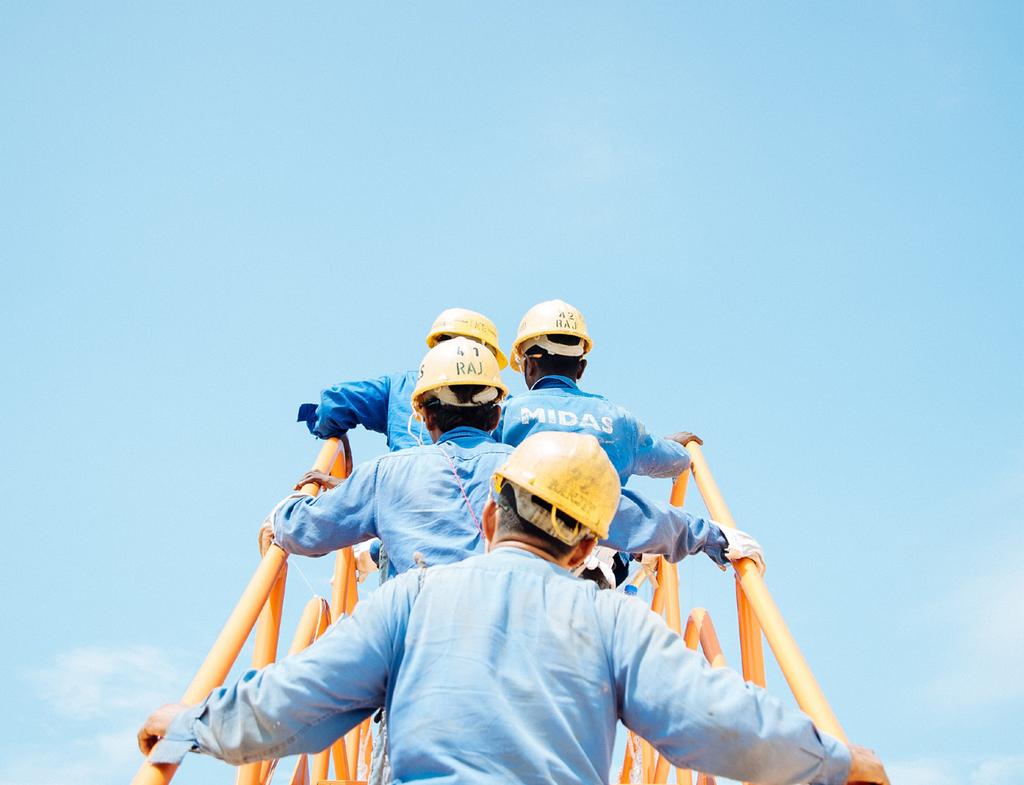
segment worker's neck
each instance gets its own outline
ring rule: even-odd
[[[561,558],[557,558],[543,549],[525,540],[521,540],[512,538],[501,538],[490,543],[490,550],[496,550],[500,548],[513,548],[526,551],[539,557],[549,562],[567,569],[571,569],[570,561],[572,560],[572,552]]]
[[[572,375],[568,375],[561,373],[551,372],[536,377],[531,380],[527,380],[529,389],[533,389],[536,385],[545,379],[558,377],[556,378],[567,379],[575,384],[578,384],[578,378],[574,378]]]

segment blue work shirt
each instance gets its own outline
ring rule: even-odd
[[[634,474],[660,478],[677,477],[689,468],[690,458],[685,448],[676,442],[649,434],[641,421],[629,412],[600,395],[581,390],[575,381],[565,376],[553,375],[541,378],[529,391],[509,397],[503,406],[503,413],[494,436],[504,443],[517,446],[531,434],[538,431],[558,431],[590,434],[596,437],[610,458],[623,484]]]
[[[333,489],[318,496],[300,496],[288,500],[278,507],[273,521],[274,541],[288,553],[317,556],[378,536],[382,540],[389,559],[388,576],[402,573],[414,566],[417,551],[429,566],[453,563],[484,551],[485,544],[480,522],[485,504],[490,497],[493,473],[504,464],[514,447],[496,442],[489,433],[469,427],[458,427],[444,434],[437,443],[392,452],[355,467],[349,478]],[[673,562],[703,550],[719,564],[725,564],[726,539],[716,524],[666,504],[654,502],[633,491],[624,489],[605,545],[624,552],[664,554]]]
[[[500,547],[491,553],[445,567],[416,570],[385,584],[305,651],[262,670],[250,670],[234,686],[217,688],[204,703],[179,713],[150,757],[152,763],[179,763],[187,751],[200,751],[236,764],[322,750],[385,704],[393,782],[574,784],[608,784],[618,719],[650,742],[675,766],[757,783],[844,783],[850,767],[849,751],[841,742],[816,730],[808,716],[788,707],[729,668],[713,669],[638,600],[576,578],[557,565],[515,547]]]
[[[374,379],[339,383],[322,391],[320,405],[316,408],[315,421],[310,426],[311,433],[321,438],[339,437],[358,425],[386,435],[389,449],[394,451],[418,445],[417,434],[424,443],[430,443],[430,437],[422,422],[409,419],[413,413],[411,399],[419,372],[411,371],[394,373]]]

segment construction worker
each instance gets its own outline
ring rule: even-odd
[[[561,300],[541,302],[529,309],[520,322],[511,355],[512,368],[523,373],[528,392],[509,398],[495,437],[515,447],[532,433],[549,430],[588,433],[596,437],[607,452],[624,486],[630,476],[635,474],[661,478],[674,478],[688,469],[691,460],[684,446],[689,441],[702,442],[696,435],[685,431],[663,438],[648,433],[642,422],[628,411],[599,395],[581,390],[578,385],[588,364],[585,356],[593,346],[583,315],[575,307]],[[629,572],[629,556],[600,546],[588,560],[588,573],[600,582],[614,586],[625,580]]]
[[[459,561],[484,550],[480,515],[489,497],[489,479],[514,448],[498,442],[490,435],[500,416],[500,403],[508,391],[500,377],[499,362],[486,346],[461,336],[435,345],[424,357],[411,403],[430,435],[432,443],[395,451],[357,466],[345,482],[315,498],[300,492],[285,498],[271,511],[260,530],[261,551],[273,540],[287,552],[315,557],[379,536],[388,554],[388,576],[401,574],[421,560],[432,566]],[[616,550],[664,554],[673,562],[702,550],[719,565],[746,555],[763,561],[760,546],[742,532],[724,531],[716,524],[665,504],[654,503],[634,492],[624,493],[605,545]]]
[[[418,376],[416,369],[384,375],[375,379],[339,383],[322,391],[320,405],[306,404],[300,406],[298,420],[305,422],[310,431],[319,438],[339,437],[358,425],[386,435],[388,447],[393,451],[417,445],[427,440],[427,433],[414,421],[411,400]],[[455,336],[470,338],[486,345],[496,357],[500,368],[508,366],[506,358],[499,348],[497,329],[492,321],[482,314],[465,308],[450,308],[441,312],[435,320],[426,338],[428,349]]]
[[[151,715],[137,734],[140,748],[153,764],[178,764],[190,750],[238,764],[322,750],[383,704],[388,708],[388,749],[394,782],[607,784],[618,720],[650,742],[675,766],[758,783],[889,783],[881,763],[870,750],[847,745],[817,730],[810,720],[727,668],[713,669],[646,607],[620,592],[602,592],[572,575],[599,538],[605,538],[619,508],[620,478],[595,438],[578,434],[542,433],[525,440],[493,477],[497,497],[486,502],[481,521],[489,552],[452,565],[415,570],[385,584],[305,651],[242,677],[236,684],[216,689],[200,706],[165,705]]]
[[[678,476],[689,467],[689,456],[683,445],[688,441],[699,439],[689,432],[681,432],[665,438],[657,437],[647,432],[642,422],[628,411],[599,395],[581,390],[578,385],[587,365],[586,355],[593,346],[582,313],[562,300],[550,300],[531,307],[521,320],[511,354],[511,368],[522,372],[529,392],[510,397],[495,437],[508,444],[517,445],[533,432],[546,430],[587,433],[596,437],[608,454],[623,484],[634,474],[661,478]]]
[[[311,433],[320,438],[340,437],[358,424],[386,435],[388,447],[392,451],[414,446],[429,440],[420,420],[415,422],[410,400],[418,374],[416,369],[384,375],[375,379],[339,383],[322,391],[320,405],[303,404],[299,407],[298,420],[305,422]],[[450,308],[441,312],[434,321],[426,338],[428,348],[455,336],[467,337],[483,343],[495,354],[500,368],[507,367],[507,361],[500,349],[497,330],[493,322],[483,314],[464,308]],[[354,548],[360,582],[375,570],[383,557],[386,572],[386,551],[382,556],[379,542],[367,541]]]

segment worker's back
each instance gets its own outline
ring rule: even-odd
[[[728,668],[711,669],[661,619],[621,593],[601,590],[541,557],[515,547],[500,547],[456,564],[410,571],[383,585],[305,651],[259,671],[250,671],[235,685],[214,691],[204,704],[179,711],[150,758],[151,762],[177,764],[190,749],[206,752],[236,764],[322,750],[385,703],[393,781],[471,784],[502,782],[584,785],[607,783],[617,718],[660,750],[673,765],[758,783],[845,783],[851,756],[844,744],[817,731],[807,715],[793,711]]]
[[[389,720],[392,765],[396,783],[431,779],[438,782],[607,783],[617,712],[609,660],[598,621],[595,584],[574,578],[557,566],[516,548],[506,548],[437,570],[427,569],[423,586],[409,613],[403,642],[398,641]]]
[[[641,421],[625,409],[602,396],[582,390],[568,377],[554,375],[541,378],[530,391],[512,396],[505,402],[496,438],[509,445],[517,446],[533,433],[540,431],[557,431],[581,433],[595,436],[608,455],[623,484],[633,474],[657,477],[675,477],[689,467],[689,455],[681,445],[647,433]]]
[[[474,783],[608,783],[617,719],[657,746],[674,764],[741,780],[771,783],[844,782],[850,755],[841,743],[818,732],[806,715],[789,709],[727,668],[713,670],[659,619],[624,594],[603,590],[524,550],[507,547],[445,567],[402,576],[382,618],[391,618],[391,646],[373,646],[389,659],[389,749],[395,782]]]
[[[437,443],[391,452],[356,467],[348,479],[338,487],[315,498],[307,496],[289,499],[276,509],[274,530],[277,543],[289,553],[317,556],[379,536],[388,550],[389,577],[414,567],[417,553],[430,567],[456,562],[485,549],[479,518],[489,497],[493,472],[506,461],[512,447],[495,442],[488,433],[461,425],[442,435]]]
[[[401,576],[379,620],[389,619],[391,645],[372,645],[389,660],[389,750],[395,782],[478,783],[608,783],[617,718],[656,746],[676,765],[756,782],[844,782],[850,756],[838,741],[818,734],[806,714],[784,709],[779,701],[726,668],[713,670],[656,616],[622,593],[598,590],[593,582],[576,579],[559,566],[518,548],[504,547],[456,564]]]

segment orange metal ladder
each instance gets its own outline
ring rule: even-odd
[[[737,609],[742,672],[745,679],[765,687],[764,657],[761,637],[763,633],[800,708],[811,717],[817,728],[846,743],[844,732],[798,647],[755,564],[748,558],[735,564]],[[653,611],[663,616],[671,629],[684,637],[687,646],[695,650],[699,644],[712,667],[727,667],[709,615],[703,608],[695,608],[689,614],[684,632],[680,629],[678,567],[659,557],[655,577],[656,582],[651,605]],[[623,783],[668,783],[671,765],[647,743],[628,731],[627,743],[619,781]],[[700,445],[692,441],[686,445],[691,457],[691,471],[711,518],[724,527],[735,528],[735,522],[710,471]],[[672,505],[683,506],[689,474],[683,474],[675,482],[671,498]],[[693,785],[692,772],[676,768],[676,783]],[[714,777],[698,773],[696,785],[714,784]],[[647,576],[646,572],[637,573],[634,583],[641,583]]]
[[[762,631],[797,702],[821,730],[845,742],[846,737],[753,562],[744,559],[734,566],[742,673],[746,680],[765,686],[764,657],[761,638]],[[271,545],[181,700],[190,705],[204,700],[211,690],[223,683],[253,628],[257,627],[252,667],[263,667],[276,659],[287,570],[287,553]],[[299,757],[290,781],[291,785],[360,783],[367,774],[372,745],[369,718],[321,753]],[[652,609],[695,651],[699,645],[712,667],[727,667],[712,621],[704,609],[693,608],[682,628],[677,566],[659,557],[655,571]],[[314,596],[305,607],[289,652],[301,651],[326,630],[329,622],[352,612],[357,601],[356,564],[350,547],[337,553],[333,577],[331,602]],[[651,745],[629,732],[619,782],[667,783],[672,766]],[[690,441],[691,471],[711,518],[723,526],[732,528],[736,525],[705,460],[700,445]],[[350,456],[347,440],[326,439],[312,469],[341,477],[347,476]],[[132,781],[132,785],[167,785],[178,767],[145,762]],[[273,774],[276,761],[239,766],[236,785],[265,785]],[[689,473],[677,478],[670,499],[675,506],[683,505]],[[693,772],[676,768],[676,782],[693,785]],[[715,778],[698,773],[695,785],[711,785]],[[319,488],[309,483],[302,490],[316,495]],[[648,575],[643,570],[632,581],[640,584]],[[336,780],[327,780],[332,762]]]
[[[254,647],[253,667],[262,667],[276,660],[287,571],[287,554],[275,545],[271,545],[181,700],[185,705],[200,703],[215,688],[224,682],[254,627],[258,625]],[[314,597],[307,604],[301,618],[289,653],[300,651],[323,633],[331,622],[353,610],[357,600],[355,560],[350,547],[338,552],[332,582],[332,597],[330,605],[322,598]],[[360,757],[367,764],[369,759],[369,719],[326,750],[309,758],[301,755],[291,779],[292,785],[299,785],[326,780],[332,758],[339,781],[348,781],[350,774],[359,772]],[[339,477],[346,477],[351,463],[347,439],[326,439],[312,468]],[[146,761],[132,779],[132,785],[165,785],[171,781],[178,767],[164,764],[156,765]],[[236,785],[264,785],[273,773],[275,762],[270,761],[239,766]],[[315,496],[320,488],[311,482],[301,489]]]

